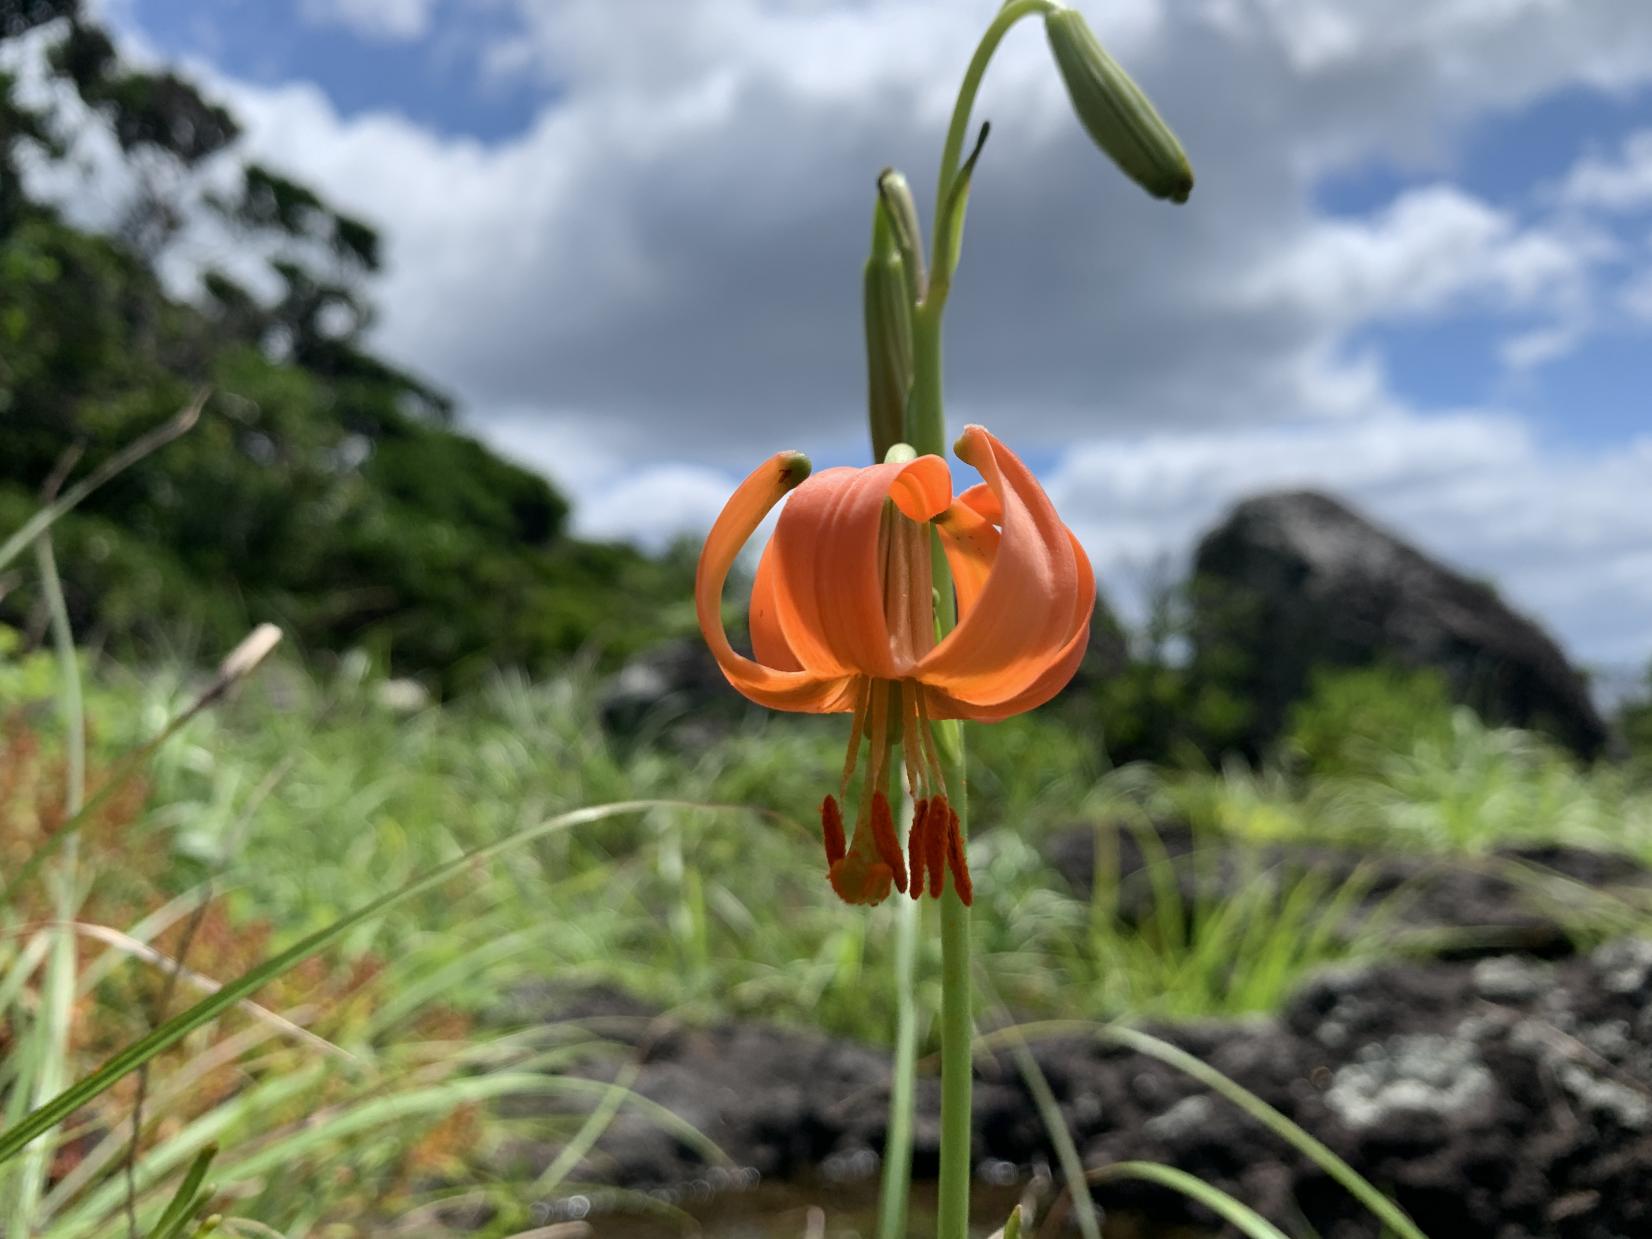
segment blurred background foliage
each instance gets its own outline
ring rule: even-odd
[[[300,645],[319,650],[363,646],[392,667],[456,686],[485,661],[547,671],[587,644],[614,660],[684,626],[691,565],[685,553],[653,559],[629,548],[570,537],[567,502],[542,478],[499,457],[452,426],[452,402],[417,378],[375,357],[362,341],[373,316],[363,290],[379,263],[379,239],[370,225],[334,210],[312,190],[258,164],[235,165],[232,193],[218,189],[238,131],[234,118],[176,75],[122,66],[108,38],[74,2],[3,0],[0,38],[56,33],[48,58],[53,86],[79,100],[72,124],[14,76],[0,76],[0,523],[13,527],[39,503],[39,488],[72,445],[86,470],[175,412],[199,386],[212,390],[206,418],[188,440],[97,494],[56,528],[73,620],[87,640],[150,651],[182,634],[214,649],[230,644],[254,617],[280,622]],[[73,128],[103,127],[124,162],[126,191],[107,234],[91,234],[27,192],[25,168],[72,171]],[[184,300],[160,278],[183,225],[179,202],[200,192],[236,256],[236,272],[207,268],[195,297]],[[0,588],[0,616],[37,633],[43,618],[24,594]]]

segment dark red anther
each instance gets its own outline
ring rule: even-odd
[[[949,809],[946,836],[947,860],[953,877],[954,887],[961,901],[966,907],[972,904],[973,891],[971,878],[968,869],[960,820],[955,812]]]
[[[916,800],[908,845],[911,871],[910,888],[911,897],[915,900],[922,896],[924,887],[926,837],[925,833],[930,801],[925,798]]]
[[[826,795],[821,806],[821,815],[825,850],[829,872],[845,855],[847,850],[842,813],[834,796]]]
[[[932,798],[925,828],[925,850],[929,884],[929,894],[934,898],[939,898],[943,892],[946,864],[948,818],[953,814],[944,795]]]
[[[890,869],[896,889],[904,894],[907,889],[907,879],[906,866],[900,845],[894,829],[892,814],[888,800],[883,792],[875,792],[872,799],[871,829],[875,848],[880,858]]]

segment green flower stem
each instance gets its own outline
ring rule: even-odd
[[[938,1239],[967,1239],[971,1172],[972,1015],[969,912],[949,883],[941,902],[942,972],[942,1093]],[[920,454],[946,455],[949,446],[942,400],[942,315],[950,286],[953,263],[951,230],[938,220],[933,240],[930,281],[925,297],[913,312],[913,390],[908,412],[907,439]],[[978,44],[962,83],[943,150],[935,202],[937,213],[943,210],[958,169],[974,101],[988,62],[1005,34],[1020,19],[1060,8],[1051,0],[1011,0],[998,13]],[[956,722],[937,727],[949,797],[967,839],[967,767],[962,729]],[[932,557],[938,628],[944,634],[957,624],[951,573],[937,543]]]
[[[921,906],[917,901],[897,897],[894,915],[896,920],[895,955],[896,1030],[888,1123],[880,1188],[877,1235],[881,1239],[903,1239],[907,1234],[908,1203],[910,1186],[918,1014],[914,988],[917,932]]]
[[[970,960],[970,913],[949,881],[941,901],[942,973],[941,1051],[942,1069],[941,1138],[936,1239],[967,1239],[972,1161],[972,1057],[973,1027]],[[967,839],[966,768],[962,729],[954,722],[938,728],[943,767],[953,807]]]
[[[941,1052],[942,1066],[941,1136],[937,1239],[967,1239],[971,1166],[972,1017],[969,914],[949,882],[941,900],[942,972]],[[914,313],[914,386],[910,412],[909,440],[920,454],[947,455],[947,446],[941,398],[940,303],[931,299]],[[962,728],[957,722],[938,724],[936,732],[948,795],[967,840],[966,761]],[[949,567],[936,539],[931,557],[938,627],[943,634],[956,625],[956,607]]]
[[[1007,31],[1023,18],[1034,15],[1044,16],[1059,11],[1062,6],[1054,0],[1010,0],[1000,10],[984,34],[966,70],[957,98],[943,149],[935,199],[935,211],[941,211],[958,170],[976,96],[988,64]],[[933,240],[932,271],[926,305],[934,307],[937,320],[950,286],[951,256],[943,251],[945,229],[937,226]],[[930,450],[916,443],[920,452]]]

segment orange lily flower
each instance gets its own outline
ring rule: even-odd
[[[739,486],[715,522],[700,557],[696,582],[697,615],[704,638],[733,688],[768,708],[809,713],[851,713],[854,720],[839,789],[821,804],[830,885],[848,903],[876,904],[894,887],[912,894],[941,896],[948,873],[963,903],[971,903],[972,891],[957,814],[951,807],[931,725],[942,719],[1001,720],[1049,701],[1070,680],[1085,652],[1095,594],[1094,576],[1086,555],[1026,466],[984,427],[968,426],[954,447],[958,457],[978,470],[984,481],[955,497],[947,462],[931,454],[902,463],[828,469],[811,477],[806,457],[787,451],[771,457]],[[750,608],[752,659],[733,650],[722,623],[721,593],[734,560],[768,513],[793,490],[756,570]],[[916,807],[904,858],[888,803],[890,741],[897,726],[904,774]],[[935,530],[954,580],[959,623],[937,641],[929,530]],[[864,740],[870,742],[870,772],[863,785],[853,836],[846,842],[839,798],[846,798]]]

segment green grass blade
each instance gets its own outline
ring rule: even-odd
[[[1016,1038],[1011,1041],[1010,1050],[1053,1144],[1073,1204],[1074,1218],[1084,1239],[1102,1239],[1101,1224],[1094,1202],[1085,1186],[1086,1179],[1081,1158],[1045,1076],[1023,1040]]]
[[[620,1071],[585,1122],[533,1184],[532,1190],[536,1196],[545,1196],[554,1191],[577,1166],[611,1124],[629,1094],[640,1070],[640,1061],[633,1060]]]
[[[218,1151],[216,1145],[209,1145],[198,1153],[151,1234],[151,1239],[172,1239],[181,1232],[202,1199],[200,1189],[208,1170]]]
[[[203,390],[197,394],[186,408],[160,426],[136,439],[80,482],[63,492],[59,498],[44,506],[0,546],[0,569],[2,569],[54,523],[102,485],[142,459],[188,431],[196,422],[210,392]]]
[[[0,909],[10,905],[15,894],[26,886],[54,852],[69,842],[102,804],[124,785],[155,752],[199,714],[220,700],[230,687],[251,673],[281,639],[281,630],[268,623],[258,625],[225,657],[212,681],[189,706],[172,717],[156,735],[127,752],[114,763],[96,792],[40,843],[0,893]]]
[[[1249,1207],[1226,1193],[1181,1170],[1162,1164],[1146,1162],[1121,1162],[1090,1172],[1090,1179],[1098,1181],[1119,1178],[1131,1178],[1155,1183],[1179,1192],[1209,1209],[1250,1239],[1287,1239],[1283,1233]]]
[[[1087,1187],[1082,1159],[1046,1077],[1016,1026],[1007,1022],[1003,1033],[1018,1071],[1032,1098],[1055,1152],[1071,1200],[1076,1222],[1083,1239],[1102,1239],[1101,1221]],[[990,996],[1001,1020],[1008,1020],[1008,1012],[994,992],[989,979],[983,975],[977,978],[983,995]]]
[[[1110,1026],[1095,1030],[1105,1039],[1112,1040],[1172,1066],[1220,1094],[1300,1151],[1359,1200],[1384,1226],[1401,1239],[1427,1239],[1424,1234],[1408,1216],[1333,1151],[1273,1107],[1220,1072],[1176,1046],[1138,1030],[1117,1026]]]
[[[35,1013],[23,1025],[33,1047],[31,1079],[20,1082],[19,1097],[24,1105],[44,1103],[60,1091],[69,1076],[70,1029],[79,959],[78,946],[71,923],[78,912],[79,885],[78,842],[72,840],[48,877],[57,921]],[[49,533],[38,538],[34,547],[59,673],[58,703],[62,719],[66,757],[65,810],[71,817],[80,811],[85,797],[86,731],[81,675],[72,629]],[[54,1148],[50,1140],[39,1143],[13,1167],[8,1183],[10,1232],[27,1233],[34,1225]]]
[[[915,992],[915,980],[918,924],[921,914],[921,901],[901,900],[896,909],[894,975],[896,1006],[896,1024],[888,1119],[879,1192],[877,1239],[902,1239],[907,1233],[911,1167],[911,1137],[915,1088],[918,1014]]]
[[[93,1100],[125,1076],[258,990],[346,935],[351,929],[462,872],[508,850],[572,827],[659,808],[706,808],[710,806],[667,800],[634,800],[584,808],[555,816],[496,842],[475,849],[436,868],[313,933],[224,986],[221,990],[158,1026],[153,1032],[117,1053],[102,1066],[0,1133],[0,1163],[11,1158],[73,1111]]]

